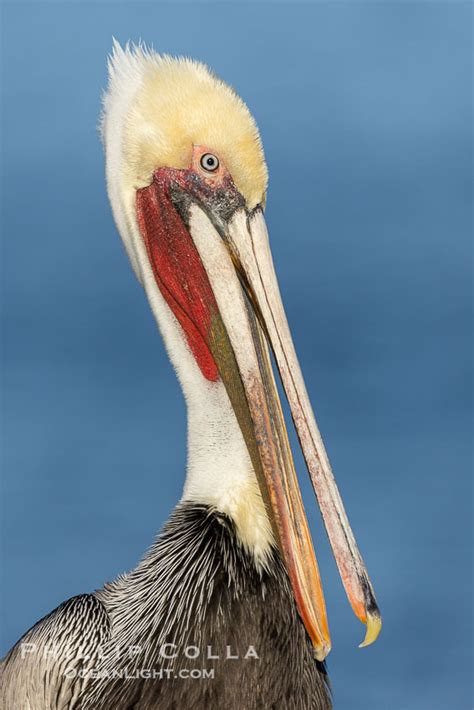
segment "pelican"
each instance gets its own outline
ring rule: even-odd
[[[331,648],[324,596],[273,372],[272,355],[282,383],[341,578],[354,614],[367,627],[362,647],[375,641],[382,624],[372,586],[348,521],[306,391],[279,292],[264,219],[268,172],[257,126],[245,103],[204,65],[193,60],[160,55],[142,46],[115,44],[109,60],[109,84],[104,100],[102,123],[108,192],[116,224],[137,279],[143,288],[182,387],[188,411],[187,468],[182,498],[151,548],[134,569],[94,592],[70,598],[28,630],[3,660],[2,707],[6,710],[104,710],[170,708],[246,709],[279,708],[327,710],[332,704],[324,659]]]

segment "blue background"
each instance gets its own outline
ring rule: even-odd
[[[173,3],[31,3],[4,4],[3,213],[4,256],[3,405],[3,651],[34,622],[68,596],[96,588],[136,563],[180,496],[185,470],[185,405],[142,292],[132,274],[113,223],[105,191],[102,150],[96,129],[112,34],[122,41],[141,38],[162,51],[189,55],[206,61],[246,99],[261,128],[271,176],[267,213],[277,271],[307,383],[345,501],[384,614],[384,630],[376,646],[358,651],[363,632],[347,604],[299,455],[297,459],[325,585],[333,642],[329,665],[337,710],[461,710],[470,708],[471,591],[470,586],[470,259],[472,179],[471,6],[467,3]]]

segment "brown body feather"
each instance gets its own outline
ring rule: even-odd
[[[22,638],[23,643],[47,639],[60,645],[67,635],[68,643],[78,646],[90,637],[100,648],[87,643],[87,660],[70,661],[69,666],[76,670],[75,679],[66,678],[64,665],[58,660],[54,666],[37,659],[34,673],[26,674],[18,644],[6,659],[4,709],[11,710],[21,707],[37,710],[63,708],[78,710],[141,710],[197,708],[201,709],[254,710],[265,708],[296,710],[330,710],[331,704],[325,667],[313,658],[311,643],[297,613],[287,576],[278,552],[274,551],[266,569],[258,569],[252,556],[243,549],[230,520],[205,506],[186,504],[177,508],[151,550],[134,570],[95,594],[74,598],[40,622]],[[8,681],[17,693],[26,691],[25,683],[33,681],[37,689],[41,683],[44,702],[28,704],[27,695],[8,695]],[[22,671],[24,675],[21,691],[18,682],[11,683]],[[86,679],[79,680],[80,668],[86,669]],[[66,698],[65,704],[55,704],[58,697]],[[47,680],[55,677],[54,686]]]

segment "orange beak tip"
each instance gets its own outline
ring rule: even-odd
[[[361,648],[368,646],[375,642],[381,630],[382,624],[382,620],[380,614],[375,614],[367,613],[366,634],[363,642],[358,646]]]
[[[321,662],[323,662],[331,650],[331,642],[321,642],[323,643],[313,646],[313,654],[315,659]]]

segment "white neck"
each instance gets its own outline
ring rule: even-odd
[[[203,503],[227,515],[234,521],[238,535],[243,545],[253,553],[258,564],[264,564],[274,540],[273,532],[265,508],[254,469],[239,425],[224,385],[222,381],[210,382],[204,377],[187,345],[182,330],[158,289],[147,258],[141,258],[140,249],[137,255],[140,262],[142,282],[185,396],[188,412],[188,437],[187,472],[182,501]]]
[[[206,382],[200,392],[186,397],[188,405],[188,456],[187,473],[182,500],[203,502],[228,515],[235,523],[240,539],[247,548],[251,550],[259,561],[263,561],[269,550],[273,535],[247,448],[224,385],[220,381],[216,383]]]

